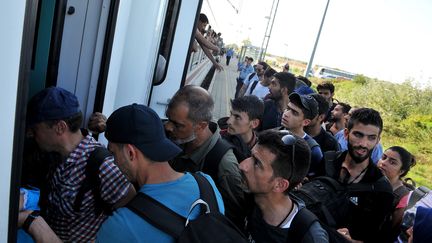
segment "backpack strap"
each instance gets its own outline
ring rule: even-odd
[[[311,212],[306,208],[301,208],[295,216],[293,220],[289,229],[289,233],[287,238],[287,242],[302,242],[304,236],[311,226],[315,221],[318,221],[318,218]]]
[[[310,148],[311,150],[315,147],[319,146],[319,145],[316,141],[316,140],[311,137],[307,138],[309,139],[305,139],[305,140]]]
[[[218,140],[214,146],[207,154],[204,159],[204,164],[202,169],[202,173],[203,172],[211,176],[215,182],[217,180],[218,168],[222,158],[226,153],[228,150],[233,148],[233,146],[221,138],[218,138]]]
[[[249,81],[256,76],[256,74],[258,73],[254,72],[250,74],[249,73],[248,80]]]
[[[260,80],[257,80],[253,82],[251,86],[251,88],[249,92],[250,96],[257,85],[259,81]]]
[[[172,210],[151,197],[144,193],[140,192],[125,206],[139,216],[155,227],[177,239],[185,228],[186,219]]]
[[[78,212],[80,208],[84,199],[85,194],[90,190],[92,190],[94,196],[95,202],[95,210],[96,216],[103,212],[108,213],[112,212],[112,206],[104,201],[101,197],[101,182],[99,176],[99,169],[101,165],[107,157],[111,156],[111,154],[105,147],[101,146],[95,148],[90,154],[88,158],[84,173],[86,178],[83,180],[80,188],[75,199],[73,206],[74,211]]]
[[[219,207],[217,201],[213,188],[210,183],[202,174],[198,173],[191,173],[193,177],[194,177],[198,184],[200,193],[200,198],[206,202],[209,206],[211,212],[217,212],[219,211]]]
[[[140,192],[125,206],[129,209],[155,227],[177,239],[184,230],[186,222],[186,218],[178,214],[158,201],[144,193]],[[214,212],[219,210],[216,197],[213,188],[210,183],[202,174],[196,173],[190,173],[195,179],[198,185],[200,193],[200,198],[206,202],[209,206],[211,211],[215,210]],[[203,213],[203,207],[201,211]]]
[[[409,205],[405,208],[408,209],[412,207],[421,199],[428,193],[431,192],[429,191],[431,190],[426,187],[422,186],[417,188],[412,192],[412,193],[409,200],[408,204]]]
[[[324,165],[325,169],[324,168],[325,175],[329,176],[333,176],[337,173],[333,165],[335,162],[340,153],[341,152],[331,151],[326,151],[328,152],[324,152],[324,156],[323,156],[325,161]]]

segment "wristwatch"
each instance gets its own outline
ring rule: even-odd
[[[28,231],[30,226],[34,220],[35,219],[39,216],[40,216],[40,211],[38,210],[34,210],[33,212],[29,214],[23,224],[22,228],[23,228],[25,232],[29,233]]]

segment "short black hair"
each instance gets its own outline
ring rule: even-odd
[[[351,116],[348,122],[347,128],[349,132],[352,129],[356,123],[361,123],[364,125],[371,125],[375,126],[379,128],[379,134],[381,134],[383,127],[383,122],[379,112],[371,108],[359,108],[354,111]]]
[[[285,191],[286,195],[292,189],[302,182],[309,170],[310,165],[311,151],[308,145],[304,139],[295,135],[293,135],[296,139],[294,146],[285,144],[282,140],[283,135],[284,136],[288,134],[286,133],[274,130],[266,130],[258,134],[258,144],[270,150],[270,151],[277,156],[271,165],[273,170],[273,177],[280,177],[289,180],[289,188]],[[292,161],[292,153],[295,145],[294,158]]]
[[[309,87],[311,87],[312,83],[309,79],[303,76],[299,76],[296,78],[302,81]]]
[[[324,97],[316,93],[311,94],[309,95],[311,96],[317,101],[318,105],[318,115],[327,114],[330,107],[329,103],[326,101]]]
[[[334,83],[328,82],[325,82],[318,84],[317,87],[318,92],[321,89],[325,89],[331,91],[329,92],[333,94],[335,90],[335,88],[333,84]]]
[[[251,96],[245,96],[241,97],[231,100],[231,104],[232,110],[243,112],[247,113],[249,120],[257,119],[261,120],[264,112],[264,104],[262,100],[261,100],[257,97],[253,95],[249,95]]]
[[[285,72],[277,72],[279,73],[275,73],[273,76],[279,80],[279,85],[280,83],[281,88],[287,88],[288,90],[288,95],[294,91],[296,82],[296,78],[293,74]]]
[[[256,64],[258,64],[264,67],[262,68],[265,70],[266,70],[270,67],[269,66],[266,62],[262,61],[261,61]]]
[[[209,23],[209,21],[206,15],[202,13],[200,13],[199,20],[200,22],[205,23]]]
[[[341,102],[340,102],[335,105],[340,105],[342,108],[342,112],[348,114],[352,107],[347,103]]]
[[[270,67],[265,71],[264,76],[268,78],[274,76],[274,74],[278,73],[274,69]]]

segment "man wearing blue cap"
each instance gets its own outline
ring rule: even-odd
[[[183,217],[196,218],[200,211],[196,210],[189,212],[191,206],[200,196],[200,190],[197,182],[191,173],[180,173],[173,170],[167,161],[180,154],[181,149],[171,141],[166,138],[163,125],[158,115],[151,109],[143,105],[133,104],[118,109],[107,119],[105,135],[109,142],[108,147],[113,154],[119,167],[129,180],[140,187],[139,194],[128,206],[117,209],[101,226],[96,238],[96,242],[174,242],[173,237],[153,225],[151,220],[146,220],[130,209],[134,202],[145,194]],[[30,234],[37,240],[44,242],[60,242],[46,224],[42,217],[38,217],[29,229]],[[224,205],[220,194],[210,176],[202,174],[210,184],[216,199],[219,212],[224,213]]]
[[[124,205],[136,194],[133,187],[115,164],[113,156],[106,156],[102,161],[98,161],[97,172],[90,176],[87,170],[92,152],[102,146],[89,135],[83,134],[80,129],[82,122],[83,116],[76,96],[61,88],[53,87],[42,90],[29,101],[27,116],[27,123],[29,130],[29,134],[43,151],[59,153],[62,162],[55,166],[49,179],[49,190],[47,196],[47,205],[43,215],[54,232],[65,242],[84,242],[93,241],[101,224],[106,218],[108,213],[117,207]],[[38,217],[38,212],[34,211],[28,218],[24,224],[24,228],[28,228],[34,218]],[[91,180],[100,185],[98,188],[92,187],[87,190],[80,190]],[[82,198],[78,195],[82,193]]]
[[[139,193],[144,193],[182,216],[186,218],[190,207],[200,196],[198,185],[191,173],[181,173],[174,171],[168,162],[180,153],[181,149],[165,136],[164,127],[158,115],[151,109],[142,105],[133,104],[117,109],[108,119],[105,135],[109,142],[108,146],[114,155],[121,170],[127,175],[128,179],[140,187]],[[125,206],[115,211],[113,216],[107,219],[98,234],[97,242],[173,242],[173,237],[159,230]],[[212,179],[208,175],[204,175],[211,185],[216,196],[220,212],[224,213],[224,207],[222,199]],[[198,211],[193,211],[192,218],[197,216]]]

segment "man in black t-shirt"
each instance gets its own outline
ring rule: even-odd
[[[249,192],[254,195],[255,204],[254,208],[247,218],[245,229],[249,238],[250,242],[273,242],[277,243],[288,242],[301,242],[305,243],[320,242],[328,242],[328,234],[322,227],[318,221],[314,221],[307,229],[304,235],[300,236],[301,240],[295,238],[294,234],[298,233],[298,223],[292,223],[301,220],[297,216],[305,212],[304,204],[299,200],[289,195],[289,191],[297,186],[303,179],[308,171],[310,163],[310,150],[308,145],[305,140],[297,136],[284,131],[267,130],[259,134],[258,138],[258,142],[253,148],[251,157],[243,161],[240,165],[241,174]]]
[[[317,94],[311,94],[312,97],[317,101],[318,105],[318,116],[311,120],[311,121],[308,125],[304,127],[305,132],[311,136],[312,136],[319,145],[323,153],[329,151],[339,151],[340,149],[339,145],[337,140],[322,127],[323,122],[326,118],[327,110],[329,109],[329,105],[326,101],[321,95]]]

